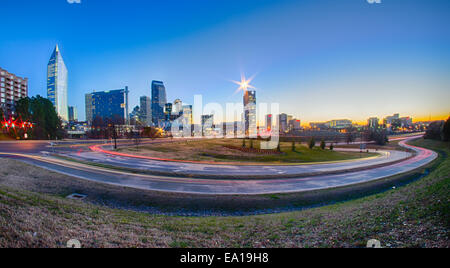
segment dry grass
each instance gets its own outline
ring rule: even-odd
[[[0,247],[63,247],[68,239],[74,238],[79,239],[85,247],[361,247],[371,238],[380,239],[384,246],[397,247],[449,247],[449,190],[450,161],[446,156],[431,174],[419,181],[395,190],[352,201],[324,207],[295,212],[268,215],[237,217],[183,217],[157,216],[144,213],[109,208],[84,202],[70,201],[50,193],[48,178],[52,178],[54,187],[68,180],[82,184],[78,180],[48,172],[9,160],[1,160],[0,199]],[[421,141],[420,144],[450,153],[450,149],[447,144],[431,141]],[[8,168],[15,167],[28,167],[30,171],[20,172],[13,172]],[[40,187],[47,189],[48,193],[38,193]],[[113,187],[107,187],[110,191],[117,190]]]
[[[241,148],[243,144],[243,140],[233,139],[214,139],[210,140],[206,139],[204,140],[184,141],[168,143],[158,143],[142,146],[138,149],[132,146],[118,149],[122,152],[146,156],[182,160],[229,162],[248,162],[281,163],[300,163],[330,161],[347,160],[373,156],[376,154],[365,153],[345,152],[341,152],[326,150],[322,150],[318,147],[311,150],[304,145],[297,144],[295,153],[292,150],[292,143],[282,142],[281,147],[282,154],[267,154],[255,152],[245,152],[235,149],[231,147]],[[253,144],[255,149],[260,149],[260,141],[255,140]],[[246,140],[246,148],[250,148],[250,140]]]

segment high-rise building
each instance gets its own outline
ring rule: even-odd
[[[180,99],[176,99],[174,102],[173,107],[173,112],[172,110],[173,114],[174,114],[178,116],[181,114],[182,114],[183,110],[183,104],[181,100]]]
[[[288,115],[286,114],[280,114],[278,117],[278,125],[280,132],[287,132],[288,130]]]
[[[182,108],[183,124],[189,125],[193,125],[193,106],[191,105],[184,105]]]
[[[202,133],[203,136],[207,136],[211,134],[212,134],[214,126],[214,115],[202,115],[201,119]]]
[[[140,99],[140,122],[146,126],[151,126],[152,124],[152,118],[151,101],[150,97],[144,96],[143,95]]]
[[[295,119],[291,119],[290,121],[289,119],[288,125],[288,129],[289,131],[293,131],[300,130],[301,128],[301,120]]]
[[[173,104],[171,103],[166,103],[165,106],[164,111],[165,119],[166,123],[172,121]]]
[[[247,137],[257,137],[257,132],[256,111],[256,91],[253,91],[245,90],[244,95],[244,106],[245,128],[245,132]]]
[[[166,89],[163,82],[159,81],[153,81],[152,84],[152,117],[153,123],[157,126],[161,126],[165,120],[165,114],[164,112],[165,108],[166,103],[167,105]]]
[[[267,116],[266,114],[266,129],[267,131],[271,131],[273,126],[273,116],[272,114],[268,114]]]
[[[49,61],[47,71],[47,95],[48,99],[52,102],[58,114],[63,121],[68,121],[68,103],[67,99],[68,83],[68,72],[63,59],[59,50],[58,44],[56,46],[53,53]]]
[[[78,120],[78,115],[77,108],[73,106],[69,106],[68,109],[68,114],[69,122],[77,122]]]
[[[111,120],[118,124],[129,124],[128,97],[128,86],[123,89],[116,90],[100,92],[95,92],[88,94],[87,93],[85,97],[86,105],[86,119],[90,125],[96,117],[100,117],[104,120]]]
[[[0,90],[1,94],[0,103],[0,107],[4,112],[6,116],[14,115],[15,102],[20,99],[28,96],[28,78],[19,77],[1,68],[0,69]]]

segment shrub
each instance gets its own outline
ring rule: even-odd
[[[312,139],[309,141],[309,148],[312,149],[316,146],[316,142],[314,138],[310,138]]]
[[[334,150],[334,146],[333,142],[330,146],[330,150],[333,151]]]
[[[450,141],[450,116],[449,118],[444,125],[443,131],[444,141]]]
[[[326,146],[326,144],[324,140],[322,140],[320,146],[321,149],[324,150],[325,150]]]

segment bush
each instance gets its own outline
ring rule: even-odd
[[[322,140],[320,146],[321,149],[324,150],[325,150],[326,146],[326,144],[324,140]]]
[[[242,148],[246,148],[246,139],[243,139],[243,141]]]
[[[296,143],[294,140],[292,143],[292,151],[295,152],[296,150]]]
[[[333,142],[330,146],[330,150],[333,151],[334,150],[334,146]]]
[[[253,149],[254,149],[254,140],[252,139],[250,139],[250,148]]]
[[[309,141],[309,148],[312,149],[316,146],[316,142],[314,138],[310,138],[312,139]]]
[[[450,142],[450,118],[449,118],[444,125],[443,132],[444,139],[443,140],[448,142],[449,140]]]

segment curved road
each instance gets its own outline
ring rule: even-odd
[[[405,141],[400,142],[400,145],[415,151],[415,156],[394,164],[371,169],[340,174],[333,174],[301,177],[297,178],[283,178],[283,174],[279,179],[259,180],[236,180],[226,179],[220,180],[188,178],[176,178],[168,176],[141,175],[95,167],[57,159],[42,155],[43,150],[49,152],[48,142],[30,142],[20,143],[12,142],[0,143],[0,156],[13,158],[60,173],[79,178],[108,184],[155,191],[185,193],[207,195],[246,195],[267,194],[301,192],[338,187],[367,182],[405,173],[430,163],[438,157],[436,153],[430,150],[407,145]],[[68,154],[82,155],[89,144],[78,146],[79,143],[73,143],[74,147],[64,148],[57,148],[58,152],[62,151]],[[324,165],[313,165],[319,169]],[[241,165],[240,169],[248,168]],[[167,164],[160,161],[160,165]],[[217,166],[213,168],[221,168]]]

